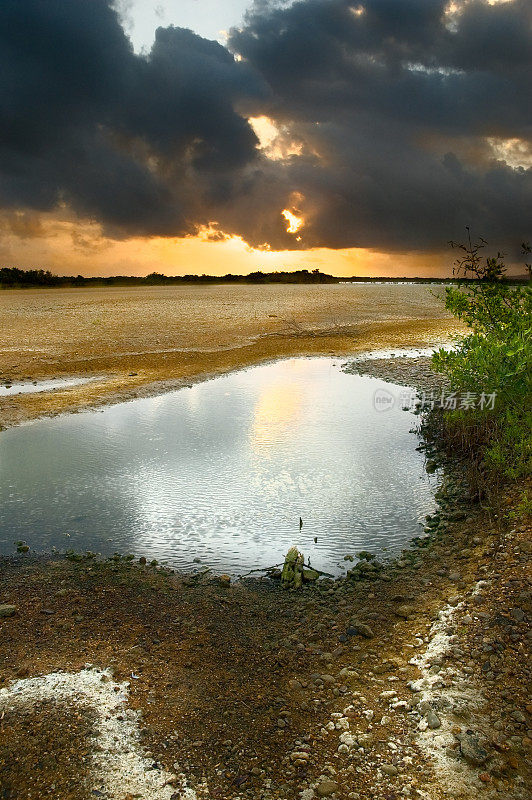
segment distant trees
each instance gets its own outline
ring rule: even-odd
[[[191,283],[207,284],[218,283],[250,283],[254,284],[273,283],[288,283],[292,284],[313,283],[337,283],[340,279],[315,269],[311,272],[307,269],[292,271],[269,272],[255,271],[246,276],[229,274],[223,276],[201,275],[169,276],[157,272],[153,272],[144,277],[131,276],[85,277],[81,275],[73,276],[57,276],[47,270],[37,269],[24,270],[17,268],[0,268],[0,288],[91,286],[114,286],[171,285]]]
[[[50,271],[41,269],[24,270],[16,268],[0,268],[0,285],[5,286],[54,286],[59,285],[61,279],[57,276],[53,275]]]
[[[25,270],[5,267],[0,269],[0,289],[42,287],[136,286],[155,286],[189,284],[211,284],[224,283],[247,284],[333,284],[342,282],[361,283],[379,283],[383,282],[398,283],[434,283],[456,283],[456,277],[443,279],[412,277],[338,277],[323,273],[319,269],[269,272],[255,271],[247,275],[228,274],[221,276],[188,274],[183,276],[169,276],[155,271],[143,277],[134,276],[85,277],[81,275],[73,276],[58,276],[47,270],[39,269]],[[478,281],[477,276],[471,276],[461,279],[464,283]],[[508,282],[523,283],[523,279],[504,279]]]

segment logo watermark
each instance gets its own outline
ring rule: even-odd
[[[387,411],[394,407],[396,403],[396,396],[391,392],[385,389],[377,389],[374,394],[373,401],[374,408],[378,411],[382,412]]]
[[[380,412],[388,411],[395,407],[408,411],[431,410],[437,408],[445,410],[494,410],[497,393],[473,392],[441,392],[419,393],[413,389],[402,390],[396,393],[386,389],[380,388],[375,391],[373,398],[374,409]]]

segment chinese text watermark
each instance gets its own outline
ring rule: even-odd
[[[404,410],[413,411],[440,408],[444,410],[494,410],[497,393],[473,392],[423,392],[419,394],[415,389],[408,389],[395,393],[381,387],[375,391],[373,401],[374,408],[378,411],[387,411],[396,406]]]

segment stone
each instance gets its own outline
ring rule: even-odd
[[[398,768],[393,765],[389,764],[382,764],[381,767],[382,772],[389,776],[394,776],[398,775],[399,771]]]
[[[357,558],[361,560],[364,560],[368,562],[373,560],[375,559],[375,555],[367,551],[360,551],[360,552],[356,554]]]
[[[295,547],[291,547],[286,555],[281,575],[281,579],[282,583],[285,588],[294,588],[299,589],[302,584],[302,573],[304,562],[304,555]]]
[[[17,609],[15,605],[5,604],[0,604],[0,618],[6,618],[11,617],[15,614]]]
[[[226,588],[230,587],[231,583],[231,578],[228,574],[223,574],[218,577],[218,582],[220,586]]]
[[[395,614],[401,618],[408,619],[414,612],[413,606],[407,605],[401,605],[395,609]]]
[[[365,638],[373,638],[374,636],[372,629],[367,625],[355,619],[351,619],[351,624],[347,631],[348,635],[359,635]]]
[[[429,729],[436,729],[441,727],[441,721],[437,714],[431,709],[430,709],[426,715],[426,719]]]
[[[317,581],[319,577],[319,573],[315,570],[311,569],[302,569],[302,577],[304,582],[312,582]]]
[[[335,793],[338,789],[338,785],[336,782],[329,779],[325,779],[318,784],[315,789],[316,795],[319,797],[328,797]]]
[[[489,754],[482,746],[478,737],[473,732],[467,731],[467,732],[459,736],[460,748],[462,755],[467,762],[475,766],[479,766],[487,760]]]

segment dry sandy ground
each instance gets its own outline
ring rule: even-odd
[[[89,376],[98,379],[87,385],[49,393],[0,398],[0,428],[39,416],[159,392],[225,371],[282,356],[303,355],[347,355],[376,348],[415,346],[446,339],[459,329],[436,296],[444,291],[437,285],[359,285],[263,286],[237,285],[93,289],[21,290],[0,292],[0,378],[2,382],[65,376]]]

